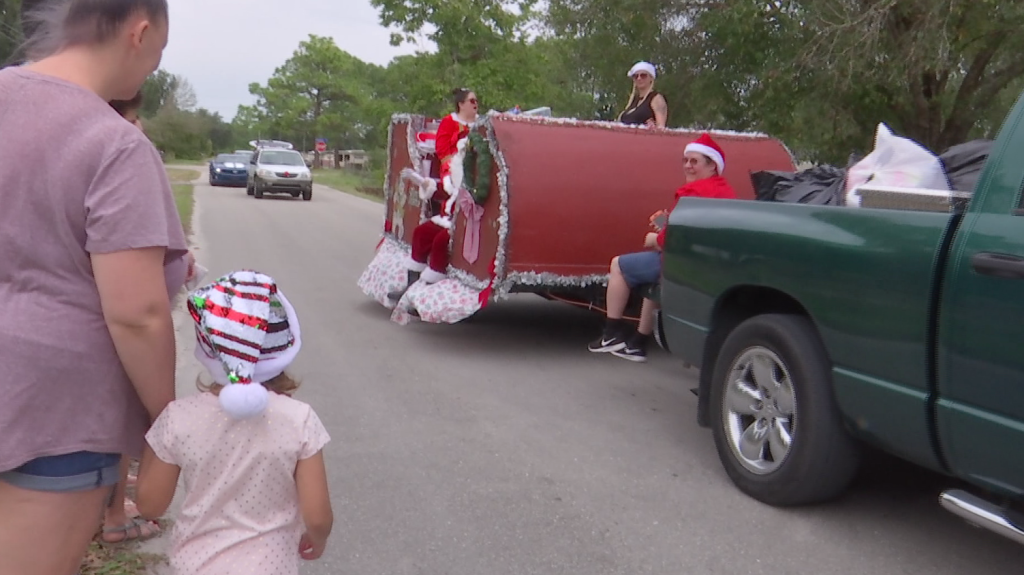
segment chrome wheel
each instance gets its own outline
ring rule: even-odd
[[[777,354],[765,347],[757,346],[746,349],[733,363],[730,369],[722,402],[722,423],[729,445],[741,465],[754,474],[763,475],[771,473],[780,467],[790,453],[796,418],[796,398],[789,371]]]

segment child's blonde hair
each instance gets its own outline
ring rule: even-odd
[[[291,396],[300,386],[299,382],[286,373],[282,373],[261,384],[268,390],[281,395]],[[201,378],[197,378],[196,387],[203,392],[210,392],[217,396],[224,387],[223,385],[216,383],[204,384]]]

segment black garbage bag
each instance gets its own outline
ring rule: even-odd
[[[952,146],[939,156],[951,188],[956,191],[973,192],[975,186],[993,145],[993,140],[979,139]]]
[[[828,165],[820,165],[797,173],[766,171],[752,173],[751,178],[757,200],[820,205],[843,205],[845,197],[845,178],[846,170]]]
[[[776,171],[759,171],[751,174],[751,179],[755,194],[755,199],[761,201],[774,201],[776,194],[783,190],[787,190],[793,185],[796,174],[792,172]]]

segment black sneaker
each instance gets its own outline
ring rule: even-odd
[[[646,362],[647,358],[646,350],[641,347],[636,347],[628,345],[624,345],[622,348],[612,351],[611,353],[616,356],[634,362]]]
[[[589,344],[588,348],[591,352],[600,353],[615,352],[626,347],[626,342],[621,336],[615,335],[602,334],[602,336]]]

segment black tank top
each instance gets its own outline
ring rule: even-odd
[[[619,120],[621,123],[633,125],[641,125],[655,118],[651,102],[659,93],[652,90],[643,100],[639,100],[639,95],[635,96],[633,100],[624,112],[620,113]]]

